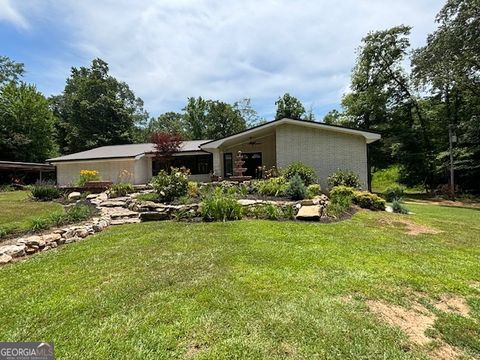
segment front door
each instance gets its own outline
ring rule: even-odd
[[[244,175],[249,176],[253,177],[251,178],[256,178],[259,173],[258,168],[262,166],[262,155],[261,151],[256,153],[243,153],[243,158],[245,162],[244,167],[247,169]]]

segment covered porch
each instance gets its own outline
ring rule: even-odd
[[[269,169],[277,165],[276,152],[276,134],[275,129],[268,128],[263,131],[259,129],[253,133],[248,131],[244,133],[240,133],[234,136],[212,142],[202,145],[203,149],[213,154],[213,168],[214,174],[226,179],[233,175],[234,162],[238,151],[241,151],[245,162],[244,167],[247,169],[244,175],[254,178],[260,178],[264,169]]]

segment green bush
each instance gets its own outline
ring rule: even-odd
[[[320,184],[312,184],[307,186],[307,198],[312,198],[316,196],[321,195],[321,188]]]
[[[348,170],[338,170],[332,174],[328,178],[328,184],[330,188],[337,186],[344,186],[351,187],[357,189],[361,187],[359,176],[352,171]]]
[[[61,197],[62,193],[56,186],[48,184],[37,184],[32,186],[31,190],[31,194],[34,199],[44,201],[50,201]]]
[[[189,180],[188,185],[187,195],[192,198],[196,198],[200,196],[200,189],[197,182],[191,181],[190,182]]]
[[[386,201],[391,202],[395,200],[400,200],[404,197],[405,187],[401,185],[395,185],[397,184],[389,186],[386,190],[385,190],[383,194]]]
[[[369,192],[355,191],[353,198],[353,202],[362,208],[364,208],[376,211],[381,211],[385,210],[385,205],[386,203],[384,199],[376,195]]]
[[[287,195],[293,200],[301,200],[305,198],[307,189],[302,179],[299,175],[295,175],[290,179],[287,190]]]
[[[242,214],[243,210],[242,206],[238,203],[236,198],[234,195],[224,194],[220,188],[214,190],[211,194],[207,195],[203,201],[201,206],[201,210],[202,216],[205,221],[217,221],[238,220],[242,218]]]
[[[165,202],[171,202],[176,198],[184,196],[188,193],[188,172],[182,170],[177,168],[171,168],[171,172],[169,175],[166,171],[162,170],[156,176],[152,178],[151,185],[156,192],[159,196],[160,201]]]
[[[329,203],[327,207],[327,214],[330,216],[337,217],[346,212],[350,208],[352,203],[352,199],[354,195],[354,191],[351,187],[343,186],[335,186],[330,192],[330,196]]]
[[[392,208],[394,213],[407,214],[409,213],[409,209],[404,206],[399,199],[394,199],[392,202]]]
[[[8,185],[0,185],[0,192],[7,192],[14,191],[15,189],[15,187],[11,185],[7,184]]]
[[[289,164],[285,170],[284,169],[283,175],[286,180],[290,181],[296,175],[300,177],[304,184],[307,186],[316,182],[317,176],[313,168],[309,166],[299,162]]]
[[[284,206],[282,210],[283,212],[283,217],[287,219],[291,220],[295,219],[296,209],[295,211],[295,206],[291,204],[288,204]]]
[[[279,176],[264,180],[259,180],[254,182],[253,186],[256,192],[257,192],[261,195],[266,196],[284,196],[286,193],[288,187],[288,183],[283,176]]]
[[[134,192],[135,190],[134,186],[130,183],[118,183],[110,186],[108,190],[109,197],[113,198],[118,197],[126,196],[127,195]]]
[[[341,186],[336,186],[331,189],[330,192],[330,197],[333,198],[337,196],[349,196],[352,198],[354,194],[355,191],[356,190],[350,187],[346,186],[339,185]]]

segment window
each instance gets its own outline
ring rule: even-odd
[[[229,177],[233,175],[233,157],[232,153],[224,153],[224,177]]]
[[[172,166],[180,168],[180,167],[184,167],[190,170],[191,175],[202,174],[208,174],[212,172],[213,168],[213,155],[195,155],[193,156],[177,156],[174,158]]]

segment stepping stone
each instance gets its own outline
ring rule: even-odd
[[[317,221],[320,219],[321,211],[321,207],[318,205],[310,205],[308,206],[302,206],[299,211],[296,217],[299,220],[313,221]]]

